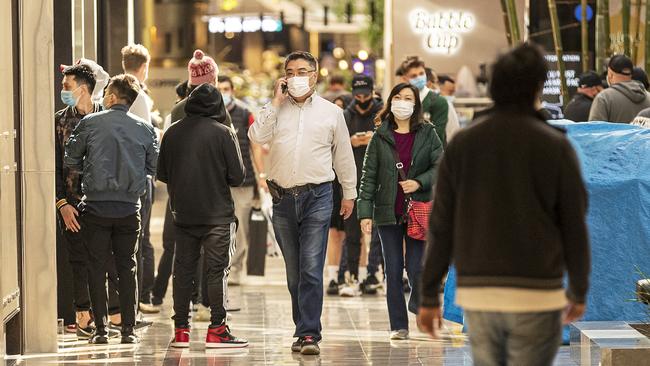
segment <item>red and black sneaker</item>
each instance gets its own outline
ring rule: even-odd
[[[248,341],[244,339],[238,338],[232,335],[228,326],[224,324],[218,327],[212,328],[213,327],[208,328],[206,340],[206,348],[240,348],[248,346]]]
[[[190,329],[188,328],[176,328],[175,331],[175,337],[173,342],[171,343],[171,347],[178,348],[189,348],[190,344]]]

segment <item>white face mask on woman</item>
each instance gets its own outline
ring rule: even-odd
[[[410,101],[400,100],[396,100],[398,101],[393,101],[391,107],[391,111],[396,119],[401,120],[406,120],[410,118],[413,114],[414,108],[415,103]]]
[[[288,79],[287,83],[288,91],[291,96],[295,98],[299,98],[305,95],[310,92],[311,88],[309,85],[309,76],[296,76]]]

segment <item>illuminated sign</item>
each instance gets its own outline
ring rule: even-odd
[[[208,22],[208,28],[211,33],[229,33],[252,32],[262,31],[263,32],[278,32],[282,31],[283,26],[281,21],[276,18],[268,16],[261,17],[249,16],[242,17],[240,16],[230,16],[228,17],[209,17]]]
[[[414,9],[409,16],[409,23],[414,33],[423,36],[423,46],[428,52],[449,55],[454,54],[461,47],[462,41],[462,34],[470,32],[475,28],[476,23],[474,15],[468,12],[460,10],[450,10],[434,12],[429,12],[422,9]]]

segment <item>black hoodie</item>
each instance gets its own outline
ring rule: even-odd
[[[368,113],[362,115],[356,108],[356,99],[344,110],[344,115],[350,135],[351,136],[360,132],[375,131],[375,126],[374,119],[383,107],[383,102],[380,97],[373,100],[373,105]],[[353,147],[353,152],[357,169],[357,184],[360,185],[364,158],[367,146],[360,146],[356,147]]]
[[[175,223],[182,225],[218,225],[229,224],[235,221],[234,206],[230,190],[230,186],[241,186],[245,177],[245,171],[237,138],[234,131],[223,124],[226,119],[226,114],[221,95],[215,87],[209,84],[203,84],[194,90],[188,98],[185,110],[187,116],[171,126],[165,134],[162,142],[159,156],[157,176],[159,180],[166,183],[170,198],[169,202]]]

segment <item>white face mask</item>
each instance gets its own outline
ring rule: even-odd
[[[309,76],[296,76],[288,79],[287,83],[288,91],[291,96],[295,98],[299,98],[304,96],[310,92],[311,88],[309,85]]]
[[[397,101],[393,101],[391,107],[391,111],[396,119],[401,120],[407,120],[412,116],[414,108],[415,103],[409,101],[399,100]]]

